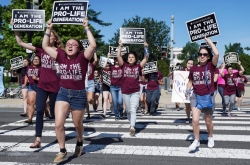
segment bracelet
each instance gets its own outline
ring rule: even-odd
[[[86,33],[91,30],[88,28],[86,29],[85,30]]]
[[[43,34],[47,36],[50,37],[50,34],[46,33]]]

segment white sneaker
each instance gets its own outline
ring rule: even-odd
[[[198,140],[194,140],[193,142],[189,147],[190,150],[194,150],[198,147],[200,146],[200,142]]]
[[[213,137],[208,137],[208,147],[210,148],[214,147],[214,141]]]

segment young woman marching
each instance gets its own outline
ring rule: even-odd
[[[219,57],[219,53],[217,49],[210,39],[205,37],[206,42],[211,46],[213,53],[213,55],[210,49],[205,47],[201,48],[198,52],[198,56],[199,66],[195,66],[191,67],[188,79],[189,79],[189,81],[187,85],[187,91],[191,91],[190,90],[193,85],[193,93],[191,97],[190,98],[190,104],[192,111],[192,118],[193,130],[195,139],[191,145],[189,147],[190,150],[194,150],[198,147],[200,146],[199,137],[199,133],[200,129],[199,124],[201,110],[204,114],[204,117],[208,132],[208,147],[210,148],[214,146],[213,133],[213,124],[212,122],[213,108],[199,109],[197,107],[200,103],[195,99],[199,96],[202,97],[209,96],[211,100],[210,104],[211,103],[213,99],[212,98],[214,90],[214,74],[216,66],[218,62]]]
[[[37,56],[39,56],[41,60],[40,75],[37,87],[36,100],[36,124],[35,128],[36,134],[35,132],[36,139],[34,143],[29,147],[32,148],[40,148],[41,146],[41,141],[43,126],[43,122],[44,124],[43,117],[46,103],[48,96],[49,98],[50,102],[50,111],[51,119],[55,118],[54,110],[57,93],[59,89],[59,79],[56,75],[56,70],[55,61],[42,49],[23,42],[20,37],[20,35],[18,31],[14,31],[16,40],[18,44],[19,45],[24,48],[31,50],[35,52]],[[63,46],[63,45],[58,35],[55,31],[50,29],[50,27],[46,28],[50,30],[50,33],[46,35],[50,36],[49,37],[49,47],[54,50],[60,52],[65,52],[62,50]],[[10,25],[13,25],[13,21],[11,21]]]
[[[129,52],[127,60],[123,61],[122,57],[121,56],[121,51],[122,43],[120,39],[119,41],[119,45],[117,55],[118,62],[122,69],[123,79],[122,88],[121,86],[122,92],[122,96],[126,106],[128,120],[130,121],[130,136],[134,136],[135,132],[136,112],[137,109],[139,105],[139,100],[140,96],[139,92],[140,88],[139,83],[139,76],[141,73],[142,68],[143,68],[146,63],[148,58],[145,53],[144,59],[139,63],[137,63],[138,57],[136,52],[132,51]],[[148,47],[147,43],[144,43],[144,47]]]
[[[94,102],[93,107],[94,111],[96,111],[97,113],[98,109],[99,101],[99,97],[101,93],[101,80],[100,80],[101,78],[97,69],[96,71],[95,69],[94,73],[94,77],[95,91]]]
[[[56,100],[55,109],[55,130],[57,139],[60,147],[60,151],[54,160],[55,163],[59,163],[66,157],[67,153],[65,146],[65,131],[64,126],[66,118],[70,110],[71,110],[73,122],[76,130],[77,136],[77,141],[75,149],[75,155],[79,157],[82,153],[83,137],[83,126],[82,122],[85,108],[86,108],[87,100],[84,80],[85,82],[86,73],[88,69],[88,63],[92,56],[96,47],[96,43],[94,38],[91,32],[88,27],[88,21],[85,17],[83,24],[90,44],[88,48],[82,53],[83,48],[80,42],[74,39],[69,39],[66,44],[65,52],[59,52],[49,46],[49,35],[51,31],[52,26],[51,19],[47,23],[47,29],[42,43],[43,48],[48,54],[50,56],[58,62],[60,66],[60,89],[57,96]]]
[[[191,110],[190,103],[185,103],[185,107],[187,118],[185,122],[187,124],[191,123],[190,122],[190,112]],[[183,68],[182,71],[190,71],[190,68],[193,66],[194,62],[192,59],[188,59],[186,63],[186,68]]]
[[[88,65],[88,70],[87,74],[88,78],[88,86],[86,87],[87,97],[88,103],[86,109],[88,115],[87,118],[88,119],[90,118],[89,105],[90,104],[92,104],[94,108],[95,103],[94,105],[94,101],[95,88],[94,81],[94,73],[95,67],[97,63],[97,61],[98,61],[96,52],[94,52],[94,57],[92,61],[92,58]]]
[[[122,70],[118,63],[118,61],[116,57],[114,60],[115,65],[113,66],[111,65],[109,66],[110,76],[111,83],[110,88],[110,92],[112,97],[113,109],[114,107],[115,120],[123,119],[123,103],[121,90],[122,78]],[[107,63],[109,58],[110,58],[110,53],[108,53],[108,57],[105,63],[104,62],[104,67],[105,67]]]
[[[32,65],[28,66],[26,73],[25,80],[23,87],[24,87],[28,84],[28,119],[24,121],[26,122],[24,123],[32,124],[32,118],[34,114],[35,107],[34,106],[36,102],[36,98],[37,86],[39,80],[40,72],[40,57],[36,56],[35,55],[32,61]]]

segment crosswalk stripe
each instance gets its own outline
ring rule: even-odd
[[[250,150],[246,149],[212,148],[207,148],[199,147],[198,152],[192,152],[186,147],[173,147],[151,146],[145,146],[123,145],[112,145],[90,144],[85,144],[83,150],[83,151],[88,153],[111,154],[140,155],[140,156],[144,155],[167,156],[193,157],[210,158],[217,158],[240,159],[250,159],[249,154],[250,154]],[[7,149],[9,153],[11,151],[37,152],[37,151],[41,152],[58,153],[58,144],[50,143],[43,143],[40,145],[44,146],[40,149],[33,149],[29,148],[30,144],[26,143],[0,143],[0,148]],[[73,153],[74,151],[75,144],[66,144],[66,148],[68,153]]]
[[[83,136],[83,137],[87,138],[91,137],[110,138],[130,138],[151,139],[165,139],[186,140],[194,140],[194,138],[193,134],[175,133],[136,133],[134,137],[130,137],[129,133],[127,132],[104,132],[106,131],[101,132],[95,131],[96,132],[84,131]],[[250,135],[230,135],[214,134],[213,136],[214,140],[221,141],[235,141],[246,142],[250,142]],[[34,136],[36,132],[29,130],[10,130],[12,131],[6,130],[0,130],[0,136]],[[47,136],[54,137],[56,136],[54,131],[43,131],[43,137]],[[77,135],[75,131],[65,131],[65,136],[68,137],[76,137]],[[206,134],[200,134],[200,140],[207,140],[208,135]]]
[[[188,130],[193,128],[192,125],[188,124],[184,125],[163,125],[157,124],[159,125],[138,124],[138,123],[134,126],[137,128],[156,129],[167,129]],[[131,126],[128,124],[111,124],[97,123],[99,124],[93,123],[83,123],[84,127],[106,128],[128,128]],[[246,131],[244,130],[250,131],[250,126],[224,126],[214,125],[214,130],[239,130]],[[14,122],[16,123],[11,123],[3,126],[2,129],[3,127],[12,126],[18,126],[16,127],[23,126],[28,126],[34,129],[35,125],[36,124],[30,125],[29,125],[23,122]],[[44,123],[44,127],[55,127],[55,124],[53,123]],[[65,123],[65,127],[74,127],[73,123]],[[200,129],[202,130],[206,130],[207,129],[205,125],[200,125]],[[0,127],[1,129],[1,125]]]

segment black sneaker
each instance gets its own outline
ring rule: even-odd
[[[106,118],[106,115],[102,114],[101,115],[102,118]]]
[[[86,118],[86,119],[90,119],[90,115],[89,114]]]
[[[115,121],[119,121],[119,118],[117,117],[116,116]]]

